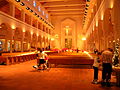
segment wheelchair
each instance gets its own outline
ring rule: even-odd
[[[40,71],[47,70],[49,71],[51,69],[51,65],[48,60],[42,59],[37,59],[37,65],[34,65],[33,68],[35,68],[37,70],[42,70]]]

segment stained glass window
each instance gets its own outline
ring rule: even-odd
[[[33,1],[33,6],[36,7],[36,1]]]
[[[40,13],[41,9],[40,6],[38,6],[38,10]]]

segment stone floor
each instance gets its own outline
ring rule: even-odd
[[[112,76],[112,82],[113,86],[111,87],[101,87],[101,85],[100,84],[94,85],[96,84],[91,84],[91,82],[93,78],[93,70],[85,67],[83,66],[77,67],[79,68],[65,67],[59,66],[55,68],[51,68],[50,71],[42,71],[44,72],[33,70],[35,69],[31,67],[36,64],[36,61],[34,60],[30,61],[29,61],[22,63],[13,65],[5,66],[0,66],[0,90],[120,90],[120,87],[116,87],[115,82],[116,81],[115,76]],[[101,72],[99,72],[99,81],[101,78]]]

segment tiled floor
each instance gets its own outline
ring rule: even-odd
[[[99,84],[96,85],[92,84],[91,83],[93,76],[93,70],[91,69],[85,69],[78,67],[80,68],[64,68],[62,67],[58,68],[53,68],[49,71],[39,72],[33,69],[32,66],[36,63],[34,59],[33,61],[29,61],[22,63],[13,65],[5,66],[0,66],[0,90],[120,90],[120,88],[115,86],[109,87],[104,87],[104,88]],[[113,75],[112,80],[112,82],[115,82],[115,78]],[[101,78],[101,72],[99,72],[99,78]]]

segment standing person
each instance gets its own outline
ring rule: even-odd
[[[104,86],[105,86],[105,85],[109,87],[110,86],[110,82],[112,70],[112,64],[113,50],[109,48],[108,49],[102,52],[102,68],[103,66],[102,75],[102,80],[101,85]]]
[[[77,53],[79,52],[78,48],[76,49]]]
[[[99,52],[98,51],[96,58],[95,56],[93,65],[94,73],[94,80],[92,82],[93,84],[97,84],[98,82],[98,68],[100,64],[100,57],[101,53]]]

